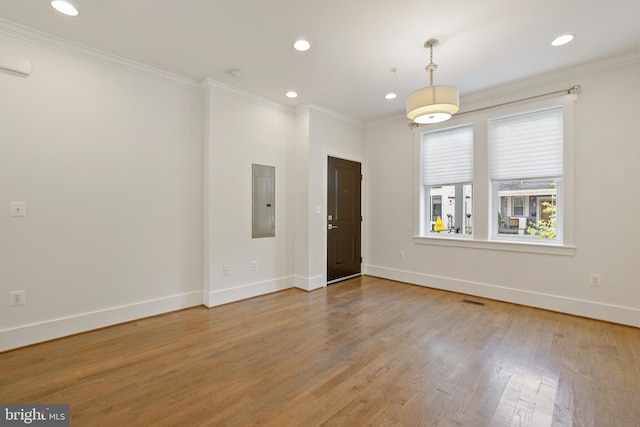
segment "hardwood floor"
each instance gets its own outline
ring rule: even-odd
[[[211,309],[200,307],[137,321],[0,354],[0,403],[69,403],[72,426],[237,426],[254,425],[277,426],[625,426],[640,426],[640,329],[368,277],[362,277],[309,293],[293,289]],[[485,302],[484,306],[465,303],[463,299]]]

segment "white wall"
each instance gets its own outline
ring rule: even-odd
[[[209,307],[295,286],[309,290],[326,285],[326,222],[323,214],[314,213],[315,205],[326,206],[326,164],[328,155],[364,162],[364,129],[361,124],[318,107],[306,106],[297,114],[290,108],[209,79],[197,82],[4,22],[0,27],[0,51],[32,60],[35,70],[28,79],[0,73],[0,205],[5,205],[5,216],[0,215],[0,296],[15,290],[26,290],[28,304],[16,308],[0,304],[0,351],[79,332],[199,304]],[[251,239],[251,167],[253,163],[276,166],[276,238]],[[24,218],[9,217],[10,201],[26,201],[28,216]],[[258,261],[258,270],[251,270],[251,261]],[[222,275],[224,266],[230,266],[230,275]]]
[[[258,97],[244,96],[210,82],[205,97],[207,116],[206,154],[205,165],[207,190],[205,202],[207,210],[206,250],[208,271],[205,278],[205,305],[214,306],[249,297],[292,287],[294,283],[294,241],[293,198],[294,184],[292,168],[293,154],[294,117],[290,112],[273,104],[258,101]],[[254,163],[275,167],[276,176],[275,203],[275,237],[252,239],[252,167]],[[230,266],[230,275],[223,275],[224,265]],[[258,262],[258,269],[253,271],[250,264],[254,260]]]
[[[320,206],[325,212],[327,185],[327,159],[328,155],[364,162],[364,129],[361,124],[315,106],[300,107],[294,115],[284,107],[256,96],[209,81],[206,95],[205,152],[205,250],[206,258],[205,265],[204,304],[210,307],[295,286],[305,290],[312,290],[326,285],[326,222],[324,214],[315,212],[315,207]],[[272,238],[251,239],[251,167],[252,163],[276,166],[276,236]],[[251,260],[258,260],[259,270],[251,271]],[[231,274],[225,276],[222,271],[225,265],[230,267]]]
[[[633,268],[640,232],[633,215],[640,210],[640,199],[635,197],[635,167],[640,155],[638,113],[640,109],[640,56],[636,54],[593,68],[580,67],[561,74],[503,88],[465,100],[515,97],[578,83],[583,87],[575,108],[575,255],[563,256],[413,244],[416,207],[414,136],[403,117],[364,128],[361,124],[315,106],[306,106],[295,114],[284,107],[206,80],[203,84],[42,36],[14,37],[0,30],[0,51],[29,58],[35,69],[28,79],[0,73],[0,204],[6,213],[0,216],[0,296],[21,288],[27,291],[27,304],[18,308],[0,304],[0,351],[56,337],[199,304],[212,306],[294,286],[310,290],[326,284],[326,200],[327,156],[363,162],[364,245],[365,272],[379,276],[640,326],[640,290]],[[251,163],[276,166],[276,238],[251,239]],[[27,218],[9,217],[10,201],[26,201]],[[602,201],[617,200],[626,216],[611,215]],[[601,288],[586,285],[589,272],[602,274]],[[231,275],[223,276],[222,265],[230,265]],[[258,260],[258,271],[251,271],[251,260]],[[313,211],[320,204],[323,213]]]
[[[640,198],[636,197],[637,189],[637,165],[640,158],[640,125],[637,117],[640,107],[640,55],[633,53],[604,63],[581,67],[477,95],[469,101],[509,95],[514,99],[580,83],[582,90],[575,105],[574,219],[575,251],[573,256],[538,254],[476,248],[449,247],[415,244],[413,240],[416,215],[414,137],[404,118],[369,126],[367,130],[367,236],[367,273],[422,285],[456,291],[622,323],[640,326],[640,288],[635,268],[640,230],[636,213],[640,212]],[[601,273],[602,287],[588,286],[588,273]],[[404,261],[398,255],[399,251],[405,251]],[[617,203],[612,208],[605,200]],[[625,212],[614,216],[612,212]]]
[[[310,231],[309,236],[309,269],[311,277],[321,277],[321,281],[315,281],[325,286],[327,281],[327,217],[326,212],[328,185],[328,157],[334,157],[362,163],[362,170],[364,176],[365,160],[365,128],[359,123],[316,106],[310,109],[310,141],[309,190],[310,197],[309,216]],[[366,175],[362,184],[362,205],[366,203]],[[312,209],[314,205],[322,205],[323,213],[318,215]],[[363,231],[361,248],[365,259],[365,235]],[[362,212],[364,217],[364,208]]]
[[[360,123],[315,105],[305,105],[297,109],[296,119],[295,162],[294,168],[295,180],[295,283],[296,287],[306,290],[312,290],[326,286],[327,278],[326,245],[327,163],[330,156],[364,163],[364,126]],[[315,211],[317,206],[321,207],[321,212]]]
[[[294,192],[294,218],[293,222],[294,228],[294,254],[295,286],[301,289],[310,290],[322,286],[321,277],[313,279],[310,275],[310,261],[309,230],[312,207],[309,192],[310,137],[309,132],[310,114],[308,106],[296,110],[294,134],[295,132],[292,169],[294,176],[293,180]]]
[[[327,173],[329,156],[364,163],[364,127],[360,123],[317,106],[307,105],[298,109],[296,120],[295,179],[295,190],[296,198],[295,205],[296,227],[295,234],[296,286],[302,289],[311,290],[326,286],[327,278],[326,242]],[[315,208],[320,206],[320,213]],[[364,234],[362,248],[364,247]]]
[[[19,39],[0,33],[0,51],[27,58],[33,62],[33,74],[26,79],[0,72],[0,292],[0,350],[202,303],[202,168],[202,95],[198,87],[184,80],[98,53],[86,55],[60,41],[46,40],[34,33]],[[7,294],[13,290],[26,290],[26,306],[7,307]],[[26,201],[26,218],[9,217],[10,201]]]

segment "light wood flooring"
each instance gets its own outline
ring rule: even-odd
[[[509,426],[640,426],[640,329],[364,276],[309,293],[293,289],[210,309],[199,307],[98,330],[0,354],[0,403],[70,403],[71,426]],[[484,306],[465,303],[463,299],[484,302]]]

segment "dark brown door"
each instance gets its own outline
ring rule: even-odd
[[[330,157],[328,163],[327,226],[327,282],[331,283],[361,274],[361,179],[361,163]]]

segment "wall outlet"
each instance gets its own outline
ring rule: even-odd
[[[590,274],[589,275],[589,285],[598,287],[601,286],[601,275],[599,274],[592,273]]]
[[[223,275],[225,276],[229,276],[230,274],[230,266],[228,265],[223,265]]]
[[[10,212],[11,212],[10,216],[13,217],[25,217],[26,215],[26,202],[19,201],[14,201],[10,202]]]
[[[26,303],[26,294],[25,290],[20,290],[18,291],[10,291],[9,294],[9,306],[18,306],[25,305]]]
[[[257,271],[258,267],[258,261],[256,260],[252,260],[251,263],[251,270],[253,271]]]
[[[398,256],[400,260],[404,260],[405,258],[405,252],[403,251],[399,251],[398,254]]]

